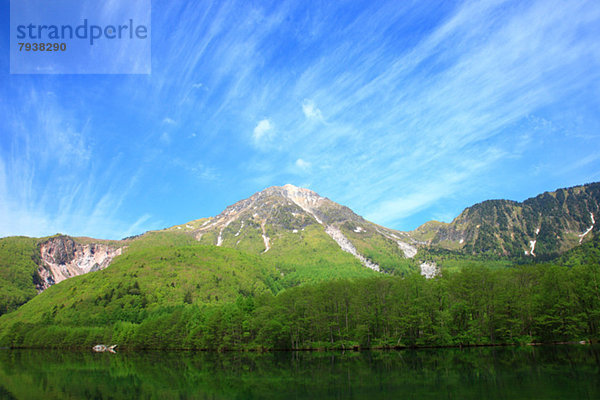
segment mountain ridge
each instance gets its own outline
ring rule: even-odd
[[[522,256],[543,257],[547,258],[554,257],[582,243],[591,232],[598,229],[596,221],[600,208],[600,183],[591,183],[543,193],[520,202],[509,200],[486,200],[465,209],[451,223],[434,223],[430,221],[413,231],[413,237],[420,237],[427,245],[452,250],[459,250],[469,254],[489,254],[515,257]]]
[[[175,246],[197,243],[210,246],[225,247],[260,256],[277,268],[286,286],[294,286],[304,282],[348,276],[363,276],[361,269],[398,274],[417,269],[430,278],[439,272],[439,267],[425,253],[438,249],[453,252],[455,258],[473,255],[482,256],[545,259],[555,257],[589,240],[598,228],[597,220],[600,207],[600,182],[546,192],[520,202],[509,200],[487,200],[467,208],[450,223],[428,221],[413,231],[404,232],[384,227],[368,221],[351,210],[311,190],[290,185],[269,187],[227,207],[218,215],[116,241],[58,235],[39,239],[1,238],[0,248],[3,252],[2,273],[6,283],[0,297],[5,312],[26,301],[37,293],[66,278],[105,268],[130,247]],[[12,253],[19,254],[21,258],[13,258]],[[17,288],[13,282],[20,282]]]

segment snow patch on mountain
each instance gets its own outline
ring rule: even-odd
[[[401,241],[399,237],[393,233],[390,233],[377,229],[377,232],[381,234],[387,238],[397,243],[398,246],[403,253],[406,258],[413,258],[417,253],[417,248],[405,242]]]
[[[407,243],[401,241],[397,241],[397,243],[399,247],[403,252],[406,258],[413,258],[417,253],[417,248]]]
[[[242,221],[241,225],[238,231],[235,235],[236,237],[239,236],[244,226],[244,221]]]
[[[529,241],[529,245],[530,247],[528,251],[526,249],[524,252],[525,255],[530,255],[534,257],[536,257],[535,250],[537,239],[533,239],[535,240]],[[536,228],[535,232],[536,238],[539,233],[541,228],[539,226],[538,228]]]
[[[328,235],[339,245],[342,250],[351,254],[361,262],[365,266],[375,271],[380,272],[380,267],[376,264],[367,259],[359,253],[354,246],[339,229],[332,226],[327,226],[325,230]]]
[[[581,244],[585,236],[590,233],[593,229],[595,225],[595,221],[593,213],[590,212],[590,216],[592,223],[592,225],[583,233],[577,236],[581,237],[580,238],[579,243]]]
[[[363,256],[359,253],[347,237],[337,228],[331,225],[325,224],[321,218],[317,215],[318,207],[326,200],[314,192],[308,189],[300,188],[290,184],[283,185],[283,195],[290,200],[303,210],[310,215],[321,225],[325,226],[325,232],[339,245],[342,250],[351,254],[361,262],[366,267],[376,271],[380,272],[380,267]]]
[[[270,238],[266,235],[265,222],[264,222],[261,224],[262,236],[265,247],[265,250],[262,252],[265,253],[270,250]]]
[[[536,256],[535,253],[534,253],[537,240],[532,240],[534,241],[530,241],[530,249],[529,254],[535,257]]]
[[[431,279],[438,275],[440,271],[439,270],[435,262],[427,263],[429,262],[422,262],[420,265],[421,275],[425,276],[426,279]]]

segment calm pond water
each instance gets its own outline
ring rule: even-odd
[[[558,346],[452,349],[430,349],[397,351],[329,353],[309,352],[283,352],[263,354],[233,353],[150,352],[109,354],[105,353],[26,350],[0,350],[0,399],[324,399],[394,399],[600,399],[600,346]]]

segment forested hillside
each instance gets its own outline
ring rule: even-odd
[[[38,240],[33,238],[21,237],[0,238],[0,315],[13,310],[26,302],[37,294],[36,286],[41,280],[37,271],[40,258],[37,244]]]
[[[487,254],[516,257],[527,256],[533,258],[550,259],[589,239],[591,231],[599,229],[595,222],[600,210],[600,182],[591,184],[558,190],[544,193],[521,203],[507,200],[488,200],[465,209],[458,217],[449,224],[437,223],[428,223],[414,231],[412,235],[434,247],[459,250],[467,254]]]
[[[156,262],[148,263],[133,255],[105,270],[72,279],[51,288],[16,311],[0,318],[0,346],[86,347],[98,343],[115,343],[124,348],[219,349],[289,349],[460,345],[592,340],[600,339],[600,268],[597,255],[585,249],[597,249],[597,240],[579,252],[570,253],[558,264],[541,264],[499,268],[471,265],[429,280],[417,274],[330,280],[280,291],[274,271],[266,266],[258,270],[243,265],[261,265],[259,261],[234,250],[200,246],[164,248],[150,253]],[[205,262],[192,262],[201,255]]]

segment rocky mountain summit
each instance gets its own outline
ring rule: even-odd
[[[262,253],[266,253],[277,247],[285,247],[290,235],[305,236],[307,228],[316,229],[326,234],[325,240],[333,241],[339,249],[350,254],[366,267],[376,271],[382,270],[372,249],[379,243],[385,243],[398,258],[413,257],[416,253],[416,248],[410,244],[410,239],[406,234],[376,225],[359,216],[347,207],[338,204],[308,189],[300,188],[289,184],[281,187],[270,187],[228,207],[218,216],[204,220],[199,226],[197,220],[182,226],[197,238],[196,239],[207,244],[230,247]],[[170,229],[181,229],[181,225]]]

